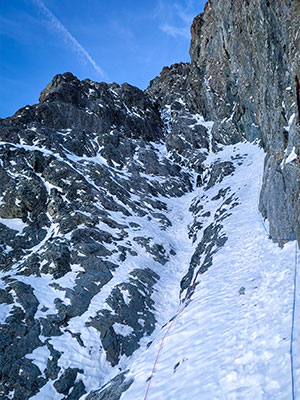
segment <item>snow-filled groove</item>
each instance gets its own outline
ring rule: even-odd
[[[187,296],[184,301],[182,305],[178,311],[172,319],[170,323],[169,323],[164,335],[161,340],[158,352],[157,353],[153,366],[150,377],[149,377],[145,395],[144,400],[148,399],[149,392],[153,378],[155,373],[155,369],[161,352],[163,348],[164,340],[165,340],[177,318],[184,309],[189,297]]]
[[[164,335],[161,340],[158,352],[157,353],[153,366],[150,377],[148,378],[148,382],[145,395],[144,400],[147,400],[152,381],[154,377],[155,371],[156,366],[159,359],[160,354],[163,348],[163,345],[165,340],[172,328],[172,327],[181,313],[183,312],[191,297],[195,289],[196,282],[197,278],[200,273],[200,269],[199,268],[194,278],[193,283],[189,289],[184,299],[177,312],[171,320],[166,330]]]
[[[233,176],[226,177],[220,185],[206,192],[211,200],[221,188],[230,187],[239,196],[240,204],[224,222],[224,227],[228,240],[224,247],[215,255],[213,265],[201,278],[192,299],[169,329],[155,369],[155,373],[147,399],[152,400],[166,399],[171,400],[184,400],[188,391],[190,399],[213,400],[238,400],[272,399],[289,400],[292,395],[289,344],[292,315],[294,270],[295,263],[293,243],[288,243],[281,249],[266,236],[257,208],[257,201],[261,176],[260,168],[263,158],[260,150],[250,145],[237,145],[240,154],[248,154],[243,164],[236,171]],[[159,333],[147,351],[133,355],[130,376],[134,377],[134,384],[121,396],[122,400],[137,398],[144,398],[155,359],[160,348],[161,341],[165,333]],[[295,354],[295,389],[299,378],[299,354]],[[295,341],[298,336],[298,315],[296,306],[295,325]],[[210,201],[205,208],[212,210],[214,203]],[[222,153],[217,156],[223,158]]]

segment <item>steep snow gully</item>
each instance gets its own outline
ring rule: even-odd
[[[222,183],[206,191],[202,188],[196,188],[194,192],[178,200],[185,213],[185,218],[190,218],[190,204],[202,199],[204,206],[203,213],[209,216],[204,219],[204,230],[216,216],[223,199],[218,194],[227,190],[234,194],[237,207],[222,209],[229,214],[223,221],[223,231],[228,240],[214,256],[213,266],[204,274],[198,277],[196,289],[187,305],[177,318],[164,341],[148,393],[145,398],[145,384],[151,375],[151,370],[168,326],[156,330],[152,336],[151,347],[138,350],[130,362],[130,376],[134,377],[134,382],[121,398],[126,400],[139,398],[181,400],[187,396],[191,399],[292,399],[292,383],[290,349],[294,288],[295,242],[286,244],[282,249],[270,240],[266,234],[258,209],[258,200],[262,176],[263,152],[256,144],[241,144],[227,147],[215,155],[211,154],[207,162],[211,162],[216,158],[226,161],[238,156],[235,173],[225,178]],[[294,355],[295,395],[299,394],[300,380],[299,321],[299,305],[296,304],[295,316]],[[179,239],[178,246],[185,245],[189,229],[180,227],[174,231]],[[180,304],[175,303],[170,314],[170,304],[164,313],[166,321],[175,315]],[[183,253],[179,263],[186,265],[190,258]],[[172,274],[168,278],[173,286],[176,275]],[[171,299],[179,299],[179,293]]]

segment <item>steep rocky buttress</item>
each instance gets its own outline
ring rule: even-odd
[[[188,210],[177,216],[176,209],[184,196],[192,195],[196,176],[200,174],[205,191],[233,173],[243,160],[239,154],[226,161],[215,161],[208,167],[207,156],[225,146],[243,141],[259,140],[266,153],[259,208],[262,214],[269,222],[271,236],[275,238],[295,238],[300,232],[299,170],[300,166],[300,86],[300,3],[296,0],[208,0],[204,13],[195,17],[191,30],[190,63],[180,63],[164,68],[144,92],[128,84],[108,84],[78,79],[70,73],[56,75],[42,92],[38,104],[20,109],[14,116],[0,121],[0,324],[0,399],[26,400],[34,396],[38,400],[53,399],[77,400],[85,396],[87,400],[119,399],[133,381],[127,379],[126,361],[157,328],[159,301],[163,303],[164,277],[178,258],[176,233],[178,218],[191,217],[187,231],[191,245],[189,263],[183,267],[178,291],[183,297],[191,286],[197,269],[204,274],[212,264],[214,255],[226,242],[222,222],[238,204],[238,198],[228,187],[215,197],[222,203],[214,216],[203,212],[201,201],[191,199]],[[204,221],[211,221],[203,231]]]

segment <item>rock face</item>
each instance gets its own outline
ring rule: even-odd
[[[300,3],[296,0],[255,1],[209,0],[203,13],[196,17],[192,26],[191,63],[179,63],[163,69],[144,92],[130,85],[107,84],[78,79],[70,73],[57,75],[41,93],[39,104],[21,109],[12,117],[0,121],[0,306],[0,399],[26,400],[39,393],[40,398],[79,399],[87,393],[87,399],[118,399],[131,383],[124,362],[154,330],[157,322],[156,301],[159,283],[175,258],[172,202],[192,191],[197,174],[205,192],[233,173],[243,159],[239,155],[227,161],[207,162],[207,155],[225,145],[259,138],[267,154],[260,198],[260,211],[270,224],[272,238],[294,238],[300,232],[299,171],[299,132],[300,102],[299,35]],[[205,273],[212,264],[214,256],[227,240],[221,224],[239,202],[235,194],[228,188],[221,190],[212,200],[205,195],[191,202],[188,212],[193,217],[189,227],[189,236],[194,248],[181,280],[181,298],[194,286],[196,274]],[[203,211],[203,204],[216,200],[221,203],[214,215]]]
[[[260,210],[270,223],[270,234],[275,238],[294,238],[299,232],[299,131],[299,104],[296,99],[299,98],[299,86],[295,83],[299,81],[300,69],[300,42],[299,33],[300,5],[298,1],[284,1],[280,0],[270,1],[229,1],[210,0],[207,4],[204,13],[195,18],[191,30],[192,36],[190,52],[192,61],[191,67],[199,71],[199,78],[202,83],[199,103],[204,104],[205,116],[215,121],[211,134],[225,143],[242,138],[249,140],[260,139],[266,152],[266,161],[260,201]],[[291,153],[296,155],[291,161]]]

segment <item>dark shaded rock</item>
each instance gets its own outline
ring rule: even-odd
[[[70,259],[71,255],[70,254],[69,243],[64,239],[57,238],[48,242],[48,247],[46,251],[43,256],[47,263],[41,267],[41,272],[46,273],[52,273],[54,278],[59,278],[63,276],[71,270],[70,265]]]
[[[238,292],[239,292],[240,295],[245,295],[245,288],[243,287],[241,287]]]
[[[54,348],[49,342],[47,339],[46,343],[51,356],[47,361],[45,372],[45,375],[47,379],[56,380],[58,377],[59,372],[62,368],[58,366],[58,361],[61,356],[61,354],[56,350]]]
[[[0,290],[0,304],[12,304],[13,302],[13,297],[9,294],[7,290],[1,289]]]
[[[13,289],[17,297],[18,302],[20,303],[25,311],[25,315],[27,319],[31,319],[32,320],[37,310],[39,303],[37,299],[34,294],[33,288],[29,285],[24,284],[23,282],[18,281],[14,281],[10,284],[10,288]]]
[[[113,311],[113,314],[110,310],[104,309],[98,312],[86,325],[96,328],[100,333],[102,345],[106,353],[107,360],[113,365],[117,364],[120,356],[124,354],[129,357],[139,346],[139,341],[145,334],[150,335],[153,331],[155,326],[154,307],[154,303],[151,297],[153,290],[153,286],[160,277],[149,269],[136,269],[130,273],[130,278],[129,282],[120,284],[115,287],[106,301]],[[114,323],[124,328],[124,334],[120,333],[116,327],[114,330]]]
[[[251,141],[258,137],[267,153],[260,204],[260,210],[270,223],[270,232],[273,237],[296,237],[299,227],[299,204],[297,188],[299,185],[299,163],[296,161],[286,164],[284,162],[294,147],[299,157],[299,122],[298,118],[296,84],[295,78],[300,76],[299,41],[296,33],[299,28],[300,8],[298,0],[262,2],[258,5],[253,2],[209,0],[205,8],[205,12],[195,18],[191,30],[192,36],[190,52],[191,58],[191,69],[198,71],[199,83],[199,96],[206,112],[205,116],[215,122],[212,133],[215,149],[218,143],[234,143],[244,137]]]
[[[27,353],[31,353],[34,349],[42,345],[39,338],[40,330],[38,324],[32,324],[28,326],[24,323],[25,313],[15,308],[10,317],[6,319],[6,324],[1,326],[0,345],[0,393],[7,394],[13,390],[15,391],[14,397],[19,400],[23,399],[27,399],[38,392],[40,388],[46,384],[46,379],[41,377],[41,372],[37,366],[30,360],[24,357]],[[31,303],[24,299],[22,299],[24,306]]]
[[[0,176],[1,216],[4,220],[0,227],[0,254],[1,270],[18,275],[30,285],[13,280],[6,280],[0,295],[0,301],[10,304],[0,340],[6,369],[7,394],[18,381],[17,375],[9,375],[27,354],[44,345],[48,347],[50,357],[44,360],[44,370],[38,375],[32,369],[32,394],[36,393],[46,382],[55,381],[55,388],[68,399],[78,399],[85,391],[83,383],[77,380],[72,366],[68,369],[59,367],[60,352],[55,348],[55,337],[68,334],[89,355],[85,336],[73,331],[71,319],[85,315],[93,299],[112,278],[119,265],[138,255],[132,233],[137,230],[143,231],[147,222],[153,220],[162,231],[170,227],[171,223],[166,214],[168,210],[164,199],[173,196],[179,197],[192,189],[192,175],[182,169],[181,164],[164,154],[162,142],[165,132],[158,103],[142,91],[127,84],[121,85],[81,81],[69,73],[55,77],[42,93],[39,104],[22,108],[13,117],[0,121]],[[138,348],[141,337],[151,334],[155,327],[153,287],[159,277],[152,271],[135,269],[126,281],[115,286],[108,294],[106,300],[113,312],[104,309],[101,303],[91,321],[85,321],[100,332],[99,347],[103,347],[109,361],[115,366],[123,354],[129,356]],[[174,105],[174,111],[184,127],[192,162],[199,165],[204,161],[190,149],[206,134],[206,130],[195,126],[194,135],[189,133],[188,124],[195,124],[193,115],[186,119],[180,102]],[[141,231],[140,244],[154,261],[165,264],[175,252],[171,247],[167,250],[154,238],[145,241]],[[39,304],[34,294],[36,290],[40,300],[45,286],[45,294],[54,307]],[[5,220],[19,218],[20,232],[5,225]],[[45,343],[41,342],[40,336],[47,339]],[[23,399],[28,395],[25,389]]]
[[[101,390],[91,392],[86,398],[86,400],[120,400],[122,393],[126,391],[131,385],[133,383],[133,379],[126,379],[126,375],[127,371],[118,375],[100,389]]]
[[[198,244],[194,253],[192,256],[187,274],[183,278],[180,283],[181,289],[181,293],[186,290],[186,296],[191,296],[197,284],[197,276],[206,272],[213,265],[213,256],[225,245],[227,238],[223,230],[222,221],[229,217],[231,215],[228,211],[239,204],[238,200],[228,187],[217,194],[223,199],[222,203],[215,213],[213,222],[211,223],[204,229],[202,237]],[[198,232],[203,226],[202,220],[211,216],[210,212],[206,213],[202,213],[203,207],[201,204],[201,200],[197,200],[191,205],[190,210],[193,211],[194,217],[194,221],[189,227],[189,237],[192,238],[194,243],[196,241]],[[206,197],[204,194],[204,200]]]
[[[161,126],[160,117],[158,111],[150,98],[137,88],[126,83],[122,85],[91,82],[90,80],[80,81],[70,73],[66,73],[61,75],[56,75],[46,88],[42,91],[40,99],[41,104],[37,108],[36,113],[39,120],[43,117],[45,123],[56,128],[78,127],[81,125],[83,130],[91,132],[104,131],[113,126],[119,130],[122,126],[122,130],[126,129],[126,133],[131,137],[137,138],[142,137],[148,140],[154,140],[161,135]],[[77,111],[77,116],[74,112],[76,108],[82,110],[81,116]]]
[[[41,387],[46,383],[46,380],[40,376],[41,373],[37,366],[33,364],[31,360],[24,358],[23,360],[19,360],[15,363],[9,366],[5,366],[1,371],[0,395],[3,395],[2,399],[8,399],[9,392],[14,391],[14,400],[26,400],[28,399],[38,392]],[[12,386],[7,383],[13,380],[13,384]]]
[[[260,203],[260,211],[269,220],[271,236],[278,238],[296,237],[299,232],[299,194],[297,190],[299,186],[299,109],[299,102],[300,50],[297,36],[300,7],[297,0],[264,2],[257,5],[252,2],[209,0],[205,7],[205,11],[194,19],[191,29],[192,38],[190,47],[191,63],[182,63],[163,68],[160,76],[151,81],[147,91],[160,104],[167,134],[166,141],[168,148],[186,156],[188,148],[195,148],[198,144],[203,148],[211,147],[216,152],[221,145],[238,143],[245,138],[250,141],[259,139],[267,154]],[[191,121],[197,112],[207,120],[214,121],[211,131],[211,144],[203,131],[198,133]],[[297,157],[292,163],[284,163],[293,148]],[[277,172],[280,163],[281,174]]]
[[[151,245],[152,240],[153,238],[138,237],[134,237],[133,240],[135,241],[146,250],[146,252],[150,253],[153,257],[154,260],[162,264],[163,266],[169,259],[169,258],[164,247],[160,244],[155,243]]]
[[[205,186],[205,190],[209,189],[216,184],[222,182],[225,176],[231,175],[235,170],[233,163],[229,161],[225,161],[227,162],[215,162],[206,172],[204,179]]]
[[[123,85],[81,81],[70,73],[55,76],[41,94],[39,104],[22,108],[12,117],[0,121],[0,233],[0,269],[11,276],[3,276],[0,292],[0,302],[8,312],[1,325],[0,346],[1,396],[6,399],[14,389],[14,399],[29,399],[51,380],[66,400],[77,400],[86,392],[83,382],[77,379],[79,369],[59,367],[60,352],[49,342],[56,336],[68,334],[84,352],[87,348],[86,337],[72,330],[72,318],[83,316],[94,298],[113,277],[118,277],[117,267],[130,270],[130,257],[138,255],[134,248],[141,247],[149,259],[165,265],[175,250],[164,248],[158,239],[143,229],[152,222],[163,231],[171,227],[166,198],[179,197],[193,189],[194,173],[201,175],[201,188],[209,189],[234,172],[234,162],[217,162],[207,169],[204,162],[210,150],[217,151],[223,145],[259,139],[267,153],[260,205],[261,213],[270,221],[270,231],[273,238],[296,237],[300,228],[299,191],[299,53],[298,33],[300,8],[296,0],[278,0],[263,2],[209,0],[204,13],[195,18],[192,26],[191,63],[180,63],[164,69],[145,92],[127,84]],[[155,327],[154,285],[160,277],[150,269],[140,267],[107,292],[105,299],[107,306],[99,304],[86,324],[99,332],[99,345],[112,365],[117,365],[122,355],[131,356],[144,336],[152,333]],[[205,229],[192,257],[188,271],[181,283],[181,289],[189,291],[197,284],[195,277],[210,268],[216,253],[226,242],[222,224],[239,201],[227,188],[221,190],[211,199],[222,203],[208,225],[206,219],[213,217],[203,207],[206,195],[191,204],[190,211],[195,216],[189,227],[189,235],[194,243],[205,225]],[[118,400],[131,383],[123,372],[101,389],[87,395],[88,400],[106,399]],[[50,353],[43,372],[25,356],[46,345]],[[40,307],[36,291],[40,282],[44,284],[49,279],[46,293],[53,295],[54,307]],[[18,219],[20,230],[9,228],[12,219]],[[294,160],[287,158],[294,153]]]
[[[79,382],[75,383],[75,384],[71,392],[68,396],[63,399],[65,400],[79,400],[86,392],[85,386],[84,385],[82,381],[80,380]]]
[[[73,387],[77,376],[77,373],[83,373],[83,370],[80,370],[76,368],[67,368],[63,373],[58,380],[54,382],[54,386],[57,391],[58,392],[67,395],[72,387]]]

